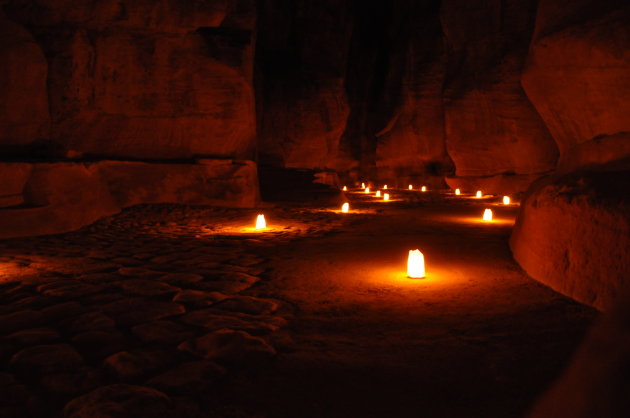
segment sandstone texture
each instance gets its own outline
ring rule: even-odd
[[[103,0],[78,5],[51,0],[25,1],[10,1],[5,8],[10,19],[28,29],[37,41],[28,43],[21,54],[29,60],[28,70],[12,80],[26,85],[34,94],[32,98],[16,101],[16,105],[23,103],[36,111],[47,103],[40,98],[47,95],[51,122],[50,139],[56,154],[110,156],[121,158],[168,159],[207,155],[251,159],[255,148],[254,98],[252,77],[255,10],[254,2],[220,0],[194,3],[170,1],[123,3],[111,0]],[[34,116],[45,122],[46,112],[35,112]],[[38,85],[48,79],[47,91],[40,91]],[[34,135],[30,133],[20,140],[26,141]],[[24,95],[21,85],[14,88]],[[13,60],[18,69],[21,61]],[[31,131],[38,126],[31,123]]]
[[[620,297],[611,311],[605,315],[589,332],[584,341],[576,351],[567,369],[555,383],[538,401],[527,416],[531,418],[550,418],[562,416],[568,416],[576,418],[585,418],[598,416],[615,417],[623,417],[630,414],[630,405],[625,389],[627,385],[626,365],[630,354],[630,329],[627,319],[630,314],[630,293],[625,293]]]
[[[600,2],[589,0],[571,1],[541,0],[538,7],[535,30],[526,67],[522,77],[522,84],[529,98],[544,121],[560,149],[561,161],[570,159],[569,155],[575,146],[595,140],[600,141],[606,137],[628,132],[630,128],[628,117],[630,104],[627,99],[630,95],[630,30],[627,23],[630,18],[630,7],[619,2]],[[629,156],[627,147],[623,149],[617,148],[611,159]]]
[[[589,172],[580,171],[544,180],[534,187],[521,205],[521,210],[511,237],[510,244],[514,258],[530,276],[554,289],[579,301],[605,311],[611,308],[619,294],[629,285],[628,274],[630,267],[630,205],[627,192],[630,185],[628,171]]]
[[[32,35],[23,27],[8,19],[0,7],[0,60],[2,67],[0,74],[0,152],[10,154],[17,151],[20,145],[28,144],[47,137],[49,133],[49,124],[48,99],[46,87],[47,68],[47,62],[41,49]]]
[[[447,56],[440,19],[439,8],[426,2],[408,2],[403,9],[401,4],[396,12],[401,20],[398,24],[404,28],[403,34],[408,40],[398,39],[401,60],[404,68],[400,70],[400,95],[389,120],[376,135],[377,140],[376,159],[378,178],[391,182],[395,180],[405,183],[421,183],[440,187],[444,186],[441,180],[445,174],[453,174],[454,167],[446,149],[444,121],[443,88],[447,65]]]
[[[260,1],[257,42],[259,87],[258,105],[259,121],[259,150],[262,163],[298,168],[342,168],[343,159],[340,153],[340,143],[350,111],[344,85],[349,37],[347,2],[330,0],[314,2],[303,0],[292,2],[281,0]]]
[[[252,207],[258,202],[258,190],[256,166],[249,161],[213,160],[203,159],[197,164],[161,164],[134,162],[103,161],[92,163],[14,163],[0,164],[0,176],[10,179],[8,191],[12,196],[18,196],[23,205],[0,209],[0,237],[26,236],[66,232],[91,223],[102,217],[119,212],[122,208],[145,203],[185,203],[195,205],[206,205]]]
[[[555,166],[557,155],[556,146],[544,123],[526,97],[520,85],[520,76],[534,24],[536,1],[521,1],[473,3],[463,0],[448,0],[443,2],[441,16],[446,40],[449,46],[448,71],[449,76],[445,83],[445,125],[447,150],[455,165],[457,176],[485,176],[505,173],[524,174],[537,174],[552,170]]]

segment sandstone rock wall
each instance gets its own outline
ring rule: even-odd
[[[259,2],[257,45],[258,109],[259,154],[261,163],[293,168],[337,168],[344,165],[340,153],[340,140],[344,131],[349,111],[344,84],[350,31],[347,1],[310,1],[266,0]]]
[[[259,201],[256,165],[248,161],[212,160],[199,160],[197,164],[163,164],[132,162],[104,161],[93,163],[12,163],[0,164],[0,180],[9,180],[12,200],[5,200],[5,205],[0,205],[0,238],[60,233],[70,231],[92,223],[102,217],[119,212],[122,208],[145,203],[172,203],[237,207],[254,207]],[[0,188],[0,193],[8,192]],[[0,194],[0,204],[4,200]]]
[[[630,202],[627,192],[630,186],[630,171],[580,171],[547,179],[537,184],[521,205],[521,209],[509,243],[515,259],[529,275],[554,289],[579,301],[593,306],[601,310],[608,310],[614,305],[616,297],[630,284],[628,274],[630,267]]]
[[[441,178],[446,174],[452,174],[455,168],[446,150],[444,130],[444,113],[442,93],[447,61],[447,53],[443,38],[439,14],[439,2],[410,2],[396,12],[403,18],[405,42],[404,46],[402,84],[399,98],[391,119],[383,129],[377,133],[377,164],[379,178],[387,179],[390,183],[395,179],[403,184],[419,182],[437,187],[442,186]]]
[[[448,66],[444,89],[446,145],[449,155],[454,161],[457,176],[486,176],[504,173],[523,174],[538,174],[552,170],[555,166],[557,155],[556,146],[545,125],[521,89],[520,77],[534,23],[536,0],[472,2],[464,0],[443,0],[441,13],[442,25],[448,45]]]
[[[536,24],[527,64],[522,79],[524,90],[552,133],[560,151],[557,175],[543,183],[534,186],[525,200],[511,239],[511,247],[515,258],[530,276],[569,296],[603,310],[608,310],[628,282],[630,237],[627,194],[630,165],[630,104],[627,99],[630,94],[630,6],[622,2],[582,0],[575,1],[555,0],[541,0],[537,11]]]
[[[608,142],[600,140],[607,136],[615,136],[630,132],[630,100],[630,30],[627,25],[630,20],[630,6],[623,2],[584,0],[575,1],[561,0],[540,0],[536,21],[536,26],[522,83],[527,95],[545,122],[558,145],[561,155],[561,163],[566,163],[574,148],[581,144],[594,140],[600,141],[590,145],[591,149],[606,147]],[[627,152],[613,145],[608,152],[613,160],[629,156]]]
[[[124,2],[109,0],[89,2],[67,2],[56,0],[14,1],[4,6],[10,18],[27,28],[34,36],[46,59],[51,128],[50,139],[60,155],[88,155],[146,159],[183,158],[201,155],[253,158],[255,149],[255,123],[252,75],[253,63],[253,32],[255,21],[255,2],[243,0],[219,0],[203,2],[182,2],[171,0],[148,2]],[[17,85],[15,89],[20,92],[23,86]]]
[[[0,61],[2,65],[0,72],[0,153],[13,154],[20,148],[49,136],[49,124],[48,97],[46,89],[47,63],[41,49],[29,32],[19,25],[8,19],[0,7]]]

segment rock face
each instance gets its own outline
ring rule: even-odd
[[[579,301],[593,306],[601,310],[609,310],[620,292],[629,284],[627,273],[630,269],[630,200],[627,193],[630,183],[630,172],[626,171],[578,172],[548,179],[535,187],[524,201],[511,238],[510,244],[514,257],[530,276]]]
[[[543,395],[528,414],[530,418],[572,417],[577,418],[600,417],[622,417],[630,415],[630,406],[626,390],[628,378],[624,371],[630,354],[630,330],[627,319],[630,315],[630,294],[624,294],[612,311],[604,316],[600,322],[595,325],[575,354],[568,368],[548,392]]]
[[[267,0],[259,2],[259,14],[257,42],[259,90],[258,100],[260,157],[262,163],[297,168],[338,168],[343,164],[340,152],[340,141],[345,128],[349,110],[344,85],[349,37],[348,22],[348,1],[336,1],[330,0],[314,2],[303,0],[292,2],[284,0]]]
[[[11,185],[25,206],[0,209],[0,238],[57,233],[69,231],[91,223],[102,217],[116,213],[123,208],[143,203],[179,203],[241,207],[253,207],[258,201],[258,187],[256,167],[252,162],[224,160],[200,160],[198,164],[155,164],[132,162],[103,161],[91,164],[69,163],[17,163],[0,164],[0,174],[12,179]]]
[[[28,28],[38,41],[41,52],[30,42],[24,52],[35,66],[15,81],[21,81],[28,86],[37,82],[46,66],[37,58],[45,55],[48,62],[48,95],[52,125],[50,138],[58,153],[141,158],[177,158],[204,155],[253,158],[255,146],[255,122],[252,78],[253,58],[252,32],[255,20],[254,4],[250,1],[216,1],[185,3],[168,0],[144,3],[104,0],[77,5],[51,0],[26,1],[14,0],[5,7],[10,18]]]
[[[534,23],[536,1],[519,1],[471,3],[464,0],[445,0],[442,7],[441,18],[449,50],[447,76],[444,93],[446,142],[447,150],[455,165],[457,176],[487,176],[507,173],[528,175],[547,172],[554,168],[557,156],[556,146],[545,125],[529,102],[520,85],[520,77]]]
[[[627,23],[630,18],[630,7],[619,2],[601,2],[590,0],[571,1],[540,0],[536,21],[536,26],[527,65],[521,81],[528,96],[545,122],[558,145],[561,155],[561,162],[570,161],[573,148],[589,141],[628,132],[630,128],[628,117],[630,106],[627,99],[630,94],[630,32]],[[614,159],[630,155],[627,148],[623,150],[615,146],[610,156]]]
[[[18,147],[48,136],[49,121],[48,106],[48,99],[46,89],[47,63],[41,49],[28,31],[8,19],[0,7],[0,60],[3,64],[0,73],[0,152],[7,153],[15,152]]]
[[[403,184],[420,182],[436,187],[443,186],[442,177],[454,171],[454,166],[446,150],[444,126],[444,110],[442,94],[447,61],[447,52],[444,44],[439,12],[439,2],[409,2],[397,10],[400,21],[396,26],[402,26],[404,39],[398,40],[403,68],[400,83],[400,97],[394,101],[396,105],[391,118],[377,134],[376,164],[379,178],[385,179],[390,182],[395,179]]]
[[[584,0],[574,2],[542,0],[539,4],[534,32],[527,64],[522,77],[524,90],[549,129],[559,148],[560,156],[557,168],[558,175],[534,188],[524,203],[511,239],[511,246],[515,258],[532,277],[573,298],[603,310],[609,310],[616,296],[627,282],[629,233],[627,191],[630,162],[630,122],[627,117],[630,107],[626,99],[630,94],[630,31],[626,23],[630,17],[630,7],[617,2],[599,2]]]

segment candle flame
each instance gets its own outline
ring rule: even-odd
[[[363,181],[361,184],[361,188],[364,189],[366,188],[365,184]]]
[[[492,221],[493,216],[492,211],[491,209],[485,209],[483,216],[483,221]]]
[[[378,190],[375,195],[377,197],[381,197],[381,192],[382,191]]]
[[[341,208],[341,211],[344,213],[348,213],[349,211],[349,204],[347,201],[345,204],[344,202]]]
[[[255,230],[256,229],[265,229],[266,227],[266,223],[265,218],[263,214],[259,214],[257,217]]]
[[[407,276],[410,278],[425,278],[425,272],[424,257],[422,253],[417,249],[415,250],[410,250],[409,253],[407,267]]]
[[[368,187],[365,188],[365,193],[370,193],[370,188]]]
[[[503,204],[505,205],[509,205],[511,201],[510,197],[508,196],[504,196],[503,199]]]
[[[383,188],[383,189],[387,189],[388,188],[386,183]]]
[[[384,193],[383,198],[384,201],[388,201],[389,200],[389,196],[391,196],[387,193]]]
[[[460,195],[460,193],[461,193],[459,188],[456,188],[455,193],[456,195]]]
[[[480,198],[482,197],[482,193],[479,189],[476,193],[476,198]]]
[[[413,190],[413,187],[410,183],[408,187],[409,190]]]
[[[347,191],[347,186],[343,186],[343,191]]]
[[[421,190],[422,192],[426,192],[427,191],[427,187],[426,186],[422,186]]]

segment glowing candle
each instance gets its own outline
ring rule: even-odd
[[[348,213],[349,211],[349,203],[347,202],[342,205],[341,210],[344,213]]]
[[[265,218],[263,214],[259,214],[257,217],[255,230],[256,229],[265,229],[266,227],[266,223]]]
[[[413,190],[413,186],[410,184],[408,187],[409,190]]]
[[[365,188],[365,193],[370,193],[370,188],[368,187]]]
[[[381,197],[381,192],[382,191],[378,190],[375,195],[377,197]]]
[[[366,188],[365,184],[363,181],[361,184],[361,188],[364,189]]]
[[[385,184],[383,188],[383,189],[387,189],[388,188],[386,184]]]
[[[384,193],[383,198],[384,201],[388,201],[389,199],[389,195],[388,193]]]
[[[455,195],[460,195],[460,193],[461,193],[459,188],[456,188],[455,193]]]
[[[483,221],[492,221],[493,214],[491,209],[485,209],[483,216]]]
[[[347,186],[343,186],[343,191],[347,191]]]
[[[476,198],[480,198],[482,197],[482,193],[479,189],[476,193]]]
[[[504,196],[503,199],[503,204],[505,205],[509,205],[511,201],[509,196]]]
[[[409,253],[407,267],[407,276],[410,278],[425,278],[425,272],[424,257],[422,253],[417,249],[415,250],[410,250]]]
[[[421,190],[422,192],[426,192],[427,190],[426,186],[422,186]]]

